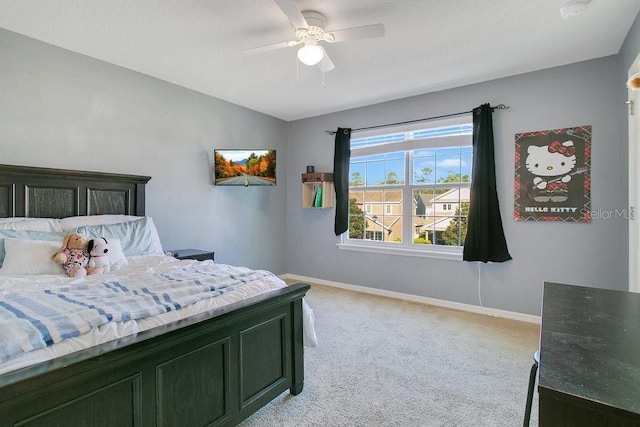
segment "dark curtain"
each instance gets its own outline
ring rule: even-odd
[[[335,137],[335,144],[334,165],[333,174],[336,198],[335,205],[336,206],[334,231],[337,236],[348,230],[349,200],[349,173],[351,128],[338,128]]]
[[[463,251],[463,261],[502,262],[512,259],[508,250],[503,230],[496,187],[493,131],[492,120],[492,110],[489,104],[484,104],[473,110],[473,166],[467,231]]]

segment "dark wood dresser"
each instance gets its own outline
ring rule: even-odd
[[[640,294],[552,283],[545,283],[544,287],[539,370],[539,425],[544,427],[551,426],[614,426],[619,427],[640,426]]]

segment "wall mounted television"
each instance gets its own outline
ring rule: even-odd
[[[216,149],[214,152],[214,184],[222,186],[272,186],[276,185],[276,150],[254,149]]]

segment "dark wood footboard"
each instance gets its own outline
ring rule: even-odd
[[[46,362],[0,376],[0,426],[170,426],[235,425],[287,389],[294,395],[302,391],[304,378],[302,300],[309,287],[305,284],[296,284],[206,313]]]

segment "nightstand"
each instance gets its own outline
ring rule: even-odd
[[[206,260],[210,260],[214,261],[214,251],[209,251],[197,249],[179,249],[169,251],[175,258],[183,260],[189,260],[187,259],[202,261]]]

